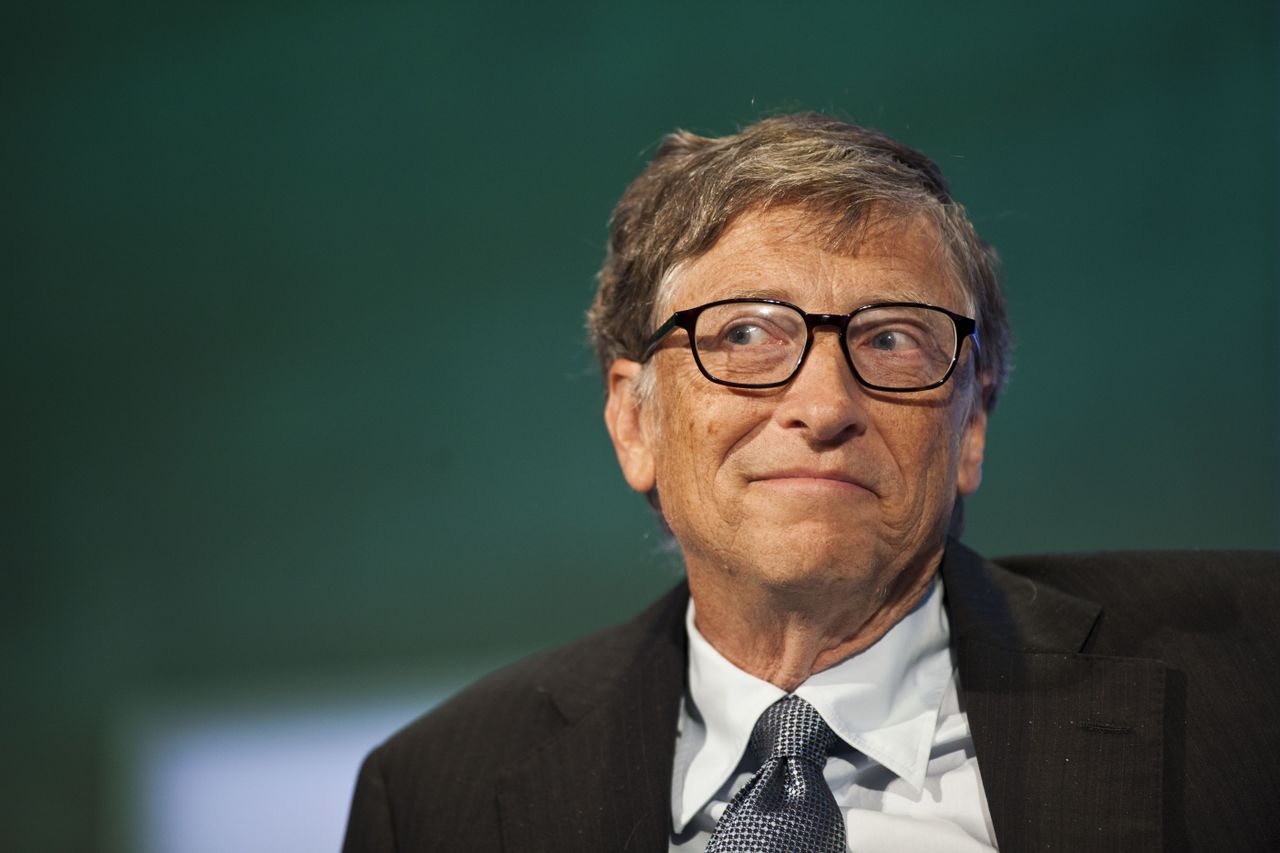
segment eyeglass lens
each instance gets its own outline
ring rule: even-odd
[[[744,302],[711,306],[698,315],[694,336],[696,351],[704,370],[719,381],[743,384],[763,384],[786,381],[795,371],[804,352],[809,332],[803,315],[789,307],[763,302]],[[932,385],[944,379],[956,353],[956,330],[952,319],[943,312],[924,307],[876,307],[857,312],[848,325],[846,336],[848,352],[860,377],[868,384],[895,389],[909,389]]]

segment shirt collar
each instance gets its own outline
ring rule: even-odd
[[[870,648],[808,678],[794,692],[811,703],[843,741],[890,770],[919,792],[924,779],[935,734],[939,708],[952,675],[947,617],[942,606],[942,582],[939,576],[922,602]],[[689,642],[688,699],[694,707],[689,723],[702,726],[703,740],[689,761],[679,798],[672,803],[674,828],[680,832],[730,778],[744,754],[753,727],[763,711],[787,693],[781,689],[743,671],[723,657],[697,630],[692,599],[685,618]]]

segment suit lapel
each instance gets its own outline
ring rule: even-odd
[[[605,850],[659,853],[669,846],[671,781],[675,733],[685,671],[684,607],[687,591],[666,598],[656,618],[646,626],[641,640],[619,657],[610,682],[560,685],[550,697],[567,723],[562,730],[508,770],[499,780],[498,795],[505,850],[535,853],[598,853]]]
[[[1081,655],[1101,608],[984,562],[974,553],[954,544],[948,550],[942,567],[962,693],[997,840],[1002,850],[1099,850],[1154,851],[1163,849],[1162,826],[1165,666],[1155,661]]]

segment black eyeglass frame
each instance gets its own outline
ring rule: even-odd
[[[908,393],[934,389],[946,383],[957,365],[964,341],[972,336],[976,350],[980,351],[976,320],[930,304],[915,302],[881,302],[864,305],[846,314],[809,313],[788,302],[764,298],[739,297],[714,301],[694,308],[677,311],[653,333],[639,359],[641,363],[648,361],[664,338],[676,328],[684,329],[687,334],[689,348],[700,371],[706,379],[722,386],[753,389],[775,388],[789,384],[803,366],[812,348],[815,328],[834,327],[840,332],[840,346],[852,374],[861,385],[872,390],[893,393]],[[782,380],[764,383],[747,383],[724,380],[711,375],[701,361],[694,338],[697,318],[706,310],[723,304],[763,303],[791,309],[803,317],[807,329],[805,345],[791,372]],[[955,350],[944,376],[934,383],[917,387],[899,388],[876,385],[866,381],[858,372],[848,348],[847,328],[855,316],[865,311],[881,308],[923,308],[938,312],[948,317],[954,325],[956,336]]]

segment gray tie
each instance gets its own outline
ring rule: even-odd
[[[845,829],[842,815],[822,774],[829,748],[839,740],[819,714],[807,701],[793,695],[778,701],[762,714],[751,734],[750,747],[763,765],[735,796],[717,824],[706,849],[707,853],[845,853]]]

